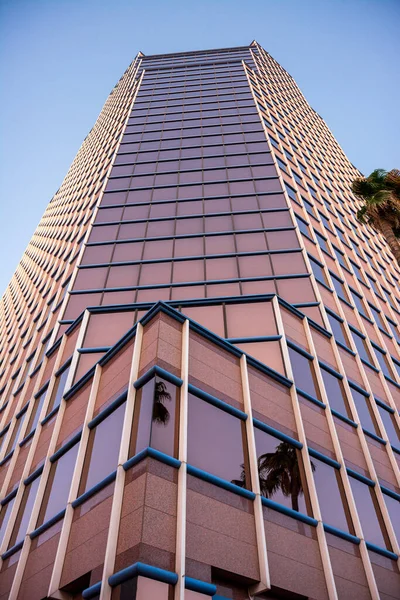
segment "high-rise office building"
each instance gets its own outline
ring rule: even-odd
[[[63,183],[50,202],[2,299],[0,310],[1,343],[0,356],[0,599],[27,600],[89,598],[120,600],[189,600],[262,598],[368,600],[399,598],[400,488],[399,408],[400,404],[400,331],[399,270],[381,234],[356,222],[357,201],[350,193],[351,180],[358,175],[320,116],[307,103],[291,76],[256,42],[244,47],[152,56],[139,53],[111,93],[93,129],[85,139]]]

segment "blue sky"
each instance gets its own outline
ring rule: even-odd
[[[2,83],[0,119],[0,170],[1,190],[0,213],[0,295],[5,288],[50,199],[61,183],[82,141],[94,123],[109,92],[139,50],[147,54],[243,45],[255,39],[282,64],[295,79],[310,104],[325,120],[353,164],[366,174],[377,167],[388,168],[400,167],[398,106],[400,95],[398,22],[400,18],[400,0],[254,0],[250,3],[234,0],[146,0],[0,0],[0,76]]]

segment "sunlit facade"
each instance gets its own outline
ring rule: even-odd
[[[139,53],[110,94],[97,121],[85,139],[63,183],[50,202],[0,303],[0,600],[82,599],[141,600],[246,600],[250,597],[302,600],[394,600],[400,598],[400,352],[399,268],[381,234],[356,222],[358,203],[350,192],[351,181],[358,175],[320,116],[308,104],[291,76],[255,41],[250,46],[154,56]]]

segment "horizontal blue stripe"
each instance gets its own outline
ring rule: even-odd
[[[400,502],[400,495],[389,488],[386,487],[382,485],[380,486],[383,493],[387,495]]]
[[[156,365],[151,368],[145,373],[133,384],[136,390],[144,385],[154,377],[158,376],[179,387],[183,385],[183,380],[157,365]]]
[[[288,388],[292,387],[293,383],[290,379],[279,373],[253,357],[245,353],[246,355],[247,364],[253,367],[259,371],[265,374],[280,384]]]
[[[391,407],[386,404],[378,398],[374,397],[376,398],[374,398],[377,405],[386,410],[390,413],[393,414],[395,413],[395,410]]]
[[[310,353],[300,346],[287,339],[287,343],[288,347],[296,351],[308,359],[312,361],[314,360],[314,356]]]
[[[45,416],[41,422],[42,427],[43,426],[48,422],[55,416],[59,409],[59,406],[61,405],[58,405],[51,410],[49,414]]]
[[[335,339],[337,346],[338,346],[347,352],[354,357],[356,356],[356,353],[353,351],[348,347],[344,344],[336,339]]]
[[[395,380],[388,376],[384,374],[385,379],[390,383],[399,389],[400,389],[400,384],[398,384]]]
[[[137,562],[132,565],[112,575],[108,578],[108,582],[111,587],[115,587],[122,584],[126,581],[139,576],[145,577],[172,585],[176,585],[178,581],[178,575],[175,573],[139,562]]]
[[[217,589],[216,585],[208,583],[189,577],[185,576],[185,588],[192,591],[202,594],[210,596],[215,596]]]
[[[309,455],[333,467],[333,468],[340,469],[341,467],[340,463],[337,461],[331,458],[312,448],[308,448],[308,451]]]
[[[34,429],[22,439],[20,443],[19,441],[19,446],[22,447],[29,441],[31,440],[35,433],[36,429],[36,428]]]
[[[349,476],[350,476],[371,487],[375,487],[375,482],[371,479],[367,477],[348,467],[347,466],[346,470]]]
[[[380,547],[376,545],[369,542],[366,542],[366,547],[367,545],[368,550],[375,552],[392,560],[397,560],[398,556],[397,554],[386,549]]]
[[[341,530],[337,528],[324,523],[323,526],[325,531],[343,539],[359,545],[361,540],[356,536]]]
[[[352,388],[361,394],[366,397],[370,397],[370,394],[360,386],[356,383],[350,380],[348,382],[350,387]]]
[[[198,468],[188,464],[187,467],[187,473],[222,488],[242,496],[250,500],[254,500],[255,494],[248,490],[221,478],[217,476],[211,474]]]
[[[96,494],[102,489],[115,480],[116,476],[116,471],[114,471],[94,486],[81,495],[77,498],[71,503],[73,508],[75,508],[81,505],[87,500]]]
[[[300,450],[303,446],[303,444],[297,440],[268,425],[257,419],[253,417],[253,422],[254,426],[263,431],[285,442],[289,443]]]
[[[278,341],[282,339],[282,335],[273,335],[269,336],[248,337],[230,338],[226,338],[229,342],[233,344],[246,343],[252,343],[265,342]]]
[[[91,429],[95,428],[98,425],[120,406],[126,401],[127,395],[127,390],[126,390],[121,394],[109,405],[88,423],[88,428]]]
[[[300,388],[296,387],[297,394],[298,394],[323,409],[326,409],[326,404],[316,398],[303,390]]]
[[[373,439],[383,445],[386,445],[387,442],[382,438],[374,433],[364,428],[362,428],[363,431],[365,435]]]
[[[343,375],[342,375],[330,366],[322,361],[320,360],[318,361],[321,368],[328,372],[332,375],[341,380],[343,380]]]
[[[67,442],[52,455],[49,459],[52,463],[56,461],[68,451],[77,443],[80,441],[82,434],[82,430],[75,435]]]
[[[392,444],[391,443],[391,447],[394,452],[398,454],[400,454],[400,447],[395,446]]]
[[[42,474],[44,466],[42,465],[28,476],[24,481],[24,485],[27,486],[39,476]]]
[[[371,363],[360,356],[360,359],[363,364],[368,367],[376,373],[378,373],[381,371],[377,368]],[[386,379],[386,376],[385,377]]]
[[[217,407],[221,409],[242,420],[247,420],[248,416],[246,413],[215,397],[200,389],[196,387],[191,384],[188,384],[188,392]]]
[[[296,511],[274,501],[268,498],[262,496],[261,499],[263,505],[276,511],[301,521],[316,528],[318,522],[317,520],[302,513]]]
[[[99,595],[101,590],[101,582],[99,582],[86,589],[82,591],[82,597],[86,600],[88,600],[95,597]]]
[[[0,502],[0,506],[4,506],[16,496],[18,489],[19,488],[16,488],[4,497]]]
[[[4,553],[1,556],[1,557],[3,561],[5,560],[17,552],[22,548],[24,541],[22,540],[10,548]]]
[[[65,512],[66,509],[64,509],[58,513],[57,514],[30,533],[30,538],[33,539],[37,537],[52,526],[53,525],[60,520],[64,518]]]
[[[77,350],[79,354],[84,354],[101,353],[105,353],[109,351],[111,347],[109,346],[104,346],[102,347],[82,348],[80,348]]]
[[[124,470],[127,471],[142,460],[148,457],[153,458],[163,463],[178,469],[181,465],[181,461],[162,452],[150,447],[147,447],[126,461],[123,465]]]
[[[331,413],[337,418],[341,420],[346,423],[355,428],[358,428],[358,424],[344,415],[335,410],[336,409],[331,408]]]

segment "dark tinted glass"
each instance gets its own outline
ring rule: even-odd
[[[348,408],[343,385],[340,379],[334,376],[334,375],[322,368],[321,367],[321,371],[326,391],[329,401],[331,408],[344,415],[344,416],[351,417],[351,415]]]
[[[315,458],[311,457],[311,461],[313,466],[313,471],[323,522],[344,531],[353,533],[350,518],[341,483],[339,471],[326,463]]]
[[[388,495],[384,494],[384,498],[389,514],[398,542],[400,543],[400,501]]]
[[[9,548],[22,541],[27,531],[30,518],[40,480],[40,477],[37,477],[25,488],[22,500],[9,544]]]
[[[378,405],[378,409],[384,425],[389,440],[392,445],[398,448],[400,447],[400,438],[399,431],[396,424],[395,425],[395,420],[394,415],[387,410],[382,407]]]
[[[366,541],[373,543],[383,548],[388,548],[387,533],[384,534],[384,527],[373,488],[350,476],[350,482],[362,528]]]
[[[4,507],[3,505],[0,515],[0,544],[2,543],[3,539],[9,520],[13,505],[15,500],[15,495]]]
[[[356,405],[357,410],[362,427],[371,432],[375,434],[380,435],[369,402],[371,401],[358,391],[351,387],[352,396]]]
[[[367,348],[364,340],[360,335],[353,331],[352,330],[353,339],[355,343],[358,352],[361,358],[370,363],[372,362],[371,359],[369,352]]]
[[[317,390],[317,386],[313,367],[310,360],[300,353],[292,348],[288,347],[293,372],[294,380],[297,387],[316,398],[319,398],[319,394]]]
[[[188,463],[194,466],[231,482],[237,483],[245,488],[245,461],[243,440],[244,432],[244,425],[241,420],[189,393],[188,408]]]
[[[281,441],[273,436],[257,428],[254,428],[261,494],[266,497],[293,510],[307,514],[308,512],[304,493],[305,487],[305,482],[300,452],[295,447],[288,443]]]
[[[177,406],[178,390],[176,386],[161,378],[156,377],[147,382],[137,393],[135,403],[135,412],[130,454],[131,456],[150,446],[169,455],[174,456],[176,451],[177,433]]]
[[[37,525],[38,526],[46,522],[55,515],[66,507],[75,464],[79,446],[78,442],[67,452],[59,458],[56,462],[52,464],[49,479],[47,483],[45,496]]]
[[[47,415],[55,408],[60,404],[62,397],[64,393],[66,383],[69,371],[69,365],[56,379],[51,398],[47,411]]]
[[[341,322],[332,315],[328,313],[328,317],[332,330],[334,336],[336,340],[337,341],[348,347],[349,346],[347,338],[345,332],[344,328]]]
[[[79,495],[91,488],[111,473],[117,468],[125,408],[125,402],[96,426],[90,433],[84,468],[80,485]]]

